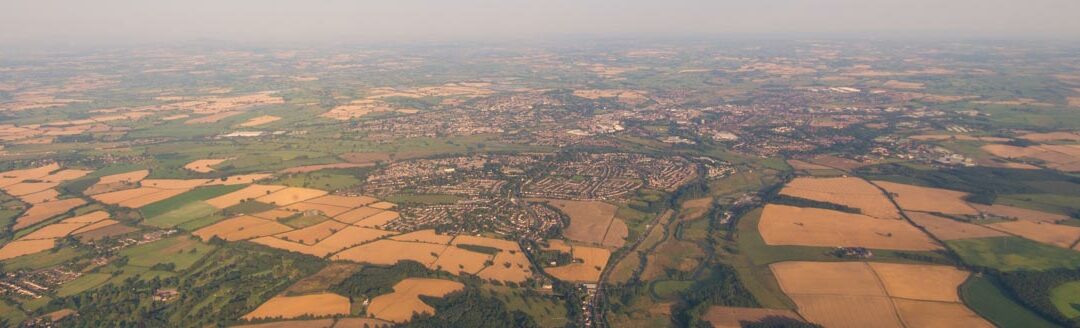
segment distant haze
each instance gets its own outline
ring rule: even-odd
[[[923,37],[1080,39],[1080,0],[650,0],[385,0],[379,1],[305,0],[0,0],[0,44],[121,44],[211,40],[251,42],[361,43],[395,41],[519,40],[585,37],[638,37],[747,36],[785,36]]]

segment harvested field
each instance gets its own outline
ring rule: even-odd
[[[804,322],[796,313],[789,310],[784,310],[757,308],[746,308],[719,306],[710,306],[701,319],[708,321],[714,328],[742,328],[744,323],[757,322],[763,322],[767,323],[784,321],[788,320],[796,322]]]
[[[564,212],[570,219],[570,224],[564,231],[564,235],[571,240],[607,246],[615,246],[612,244],[605,244],[605,237],[614,220],[619,220],[614,217],[617,206],[598,201],[580,201],[545,199],[531,199],[535,201],[546,202]],[[624,239],[614,238],[624,243]],[[617,228],[616,232],[622,230]]]
[[[146,187],[142,187],[140,188],[136,188],[93,195],[90,197],[102,203],[114,205],[126,200],[148,195],[162,191],[161,189]]]
[[[24,196],[54,188],[59,185],[59,182],[24,182],[7,186],[3,188],[5,192],[13,196]]]
[[[112,225],[119,224],[119,221],[108,219],[89,224],[82,227],[70,233],[75,235],[100,229],[111,226]]]
[[[494,259],[492,255],[470,251],[457,247],[447,247],[439,256],[432,266],[435,269],[454,273],[463,272],[470,274],[476,274],[485,267],[485,262]]]
[[[195,231],[193,234],[199,237],[205,241],[216,235],[220,238],[229,241],[245,240],[257,237],[272,235],[292,230],[292,228],[274,221],[267,220],[250,216],[243,215],[236,217],[227,219]]]
[[[995,326],[962,304],[954,303],[947,303],[899,299],[895,299],[894,303],[901,319],[905,323],[907,327],[939,327],[943,328],[950,327],[993,327]]]
[[[994,205],[970,204],[977,209],[986,214],[999,217],[1046,223],[1056,223],[1070,218],[1068,216],[1009,206],[996,204]]]
[[[366,218],[381,212],[383,212],[383,210],[373,208],[369,207],[360,207],[334,217],[334,219],[342,222],[351,224],[356,223]]]
[[[823,202],[842,205],[853,208],[859,209],[862,214],[879,218],[896,219],[900,218],[899,213],[895,206],[877,187],[862,179],[853,177],[817,178],[800,177],[793,180],[784,187],[780,193],[789,196]]]
[[[1,247],[0,248],[0,260],[5,260],[25,255],[32,254],[48,250],[54,247],[55,243],[54,239],[39,239],[37,240],[18,240],[10,242]]]
[[[315,245],[321,250],[327,252],[327,254],[340,251],[353,246],[362,244],[386,236],[395,234],[396,232],[373,229],[352,226],[348,226],[326,238]]]
[[[786,245],[840,247],[864,247],[878,249],[913,250],[922,251],[943,248],[920,230],[911,225],[907,221],[895,219],[879,219],[864,215],[814,208],[804,208],[773,204],[767,204],[763,210],[759,224],[759,231],[767,245]]]
[[[116,205],[132,208],[139,208],[182,194],[188,191],[188,189],[164,189],[157,192],[128,199],[120,202]]]
[[[101,177],[97,183],[98,184],[126,183],[135,183],[140,181],[146,178],[150,174],[149,170],[138,170],[129,172],[111,175]]]
[[[270,195],[273,192],[286,188],[285,186],[275,185],[252,185],[240,190],[224,195],[207,200],[207,203],[219,209],[222,209],[236,205],[246,200]]]
[[[96,211],[65,219],[61,222],[68,223],[94,223],[99,221],[104,220],[110,217],[110,213],[103,211]]]
[[[547,240],[548,244],[550,245],[542,249],[544,250],[551,250],[569,254],[572,253],[572,247],[563,240],[554,239]]]
[[[187,190],[206,185],[212,181],[209,179],[144,179],[139,183],[144,187],[151,187],[163,189],[180,189]]]
[[[242,319],[273,318],[279,318],[289,319],[304,316],[310,316],[314,317],[340,315],[348,315],[350,312],[350,302],[348,298],[343,296],[331,293],[320,293],[300,296],[276,296],[261,305],[253,311],[242,317]]]
[[[522,251],[505,251],[497,253],[492,261],[494,264],[480,271],[477,275],[483,279],[492,279],[502,281],[510,281],[518,283],[524,282],[532,276],[531,266],[529,261]]]
[[[887,327],[894,327],[899,328],[903,327],[889,298],[884,296],[846,295],[788,294],[798,306],[798,312],[809,321],[815,323],[832,328],[836,327],[840,328]]]
[[[956,289],[967,279],[970,273],[950,266],[919,265],[871,262],[867,264],[877,275],[889,296],[895,298],[911,299],[928,301],[951,302],[957,303],[961,302]]]
[[[61,167],[56,162],[43,166],[25,169],[11,170],[0,173],[0,187],[4,187],[30,179],[37,179],[46,176],[51,172],[58,170]]]
[[[605,267],[610,256],[610,252],[607,249],[581,246],[573,246],[573,256],[574,260],[581,260],[581,263],[574,263],[562,266],[556,267],[545,268],[545,272],[558,279],[569,282],[574,282],[593,283],[597,282],[604,267]]]
[[[382,152],[357,152],[353,153],[346,153],[339,156],[346,161],[352,163],[356,163],[365,164],[390,161],[390,153]]]
[[[310,320],[301,320],[279,321],[253,324],[230,326],[232,328],[330,328],[335,326],[335,319],[312,319]]]
[[[983,146],[980,148],[996,156],[1008,159],[1015,158],[1032,158],[1044,162],[1047,167],[1067,172],[1076,172],[1080,171],[1080,145],[1047,145],[1047,144],[1023,147],[1001,144],[992,144]]]
[[[865,262],[781,262],[771,264],[770,267],[777,279],[778,283],[785,293],[790,295],[795,294],[857,295],[868,296],[886,296],[885,292],[874,271]]]
[[[1042,142],[1065,141],[1080,142],[1080,133],[1076,132],[1070,132],[1058,131],[1060,132],[1038,133],[1030,133],[1019,136],[1020,138],[1035,142]]]
[[[240,127],[252,127],[261,125],[266,124],[277,121],[281,119],[281,117],[274,116],[268,115],[261,116],[255,117],[238,125]]]
[[[520,250],[519,246],[516,242],[508,240],[490,238],[467,235],[459,235],[453,239],[452,245],[476,245],[497,248],[503,251],[513,252]]]
[[[281,206],[289,205],[298,202],[325,195],[327,192],[322,190],[296,187],[288,187],[255,199],[261,202]]]
[[[348,318],[342,318],[338,320],[334,328],[361,328],[365,327],[376,328],[384,328],[391,327],[392,323],[387,321],[371,318],[366,318],[350,317]]]
[[[214,171],[213,166],[220,164],[228,160],[229,159],[201,159],[189,163],[183,166],[183,168],[194,172],[203,173],[208,173]]]
[[[1006,234],[986,227],[981,225],[966,223],[928,213],[911,211],[906,213],[908,217],[917,225],[923,228],[940,240],[951,240],[975,238],[1007,236]]]
[[[392,265],[404,260],[409,260],[417,262],[425,266],[429,266],[437,260],[437,256],[448,246],[444,245],[395,241],[396,240],[383,239],[347,249],[331,256],[332,260],[346,260],[361,263],[366,263],[380,265]]]
[[[381,227],[385,225],[391,221],[396,220],[400,216],[398,212],[394,211],[383,211],[376,214],[367,217],[357,222],[353,223],[353,225],[363,227],[376,228]]]
[[[893,199],[905,210],[942,213],[946,214],[967,215],[977,215],[979,212],[969,205],[964,199],[967,193],[950,190],[902,184],[884,181],[873,181],[873,183],[883,188],[893,195]]]
[[[350,210],[350,208],[331,205],[319,204],[304,202],[298,202],[285,207],[283,209],[296,212],[303,212],[314,211],[326,216],[332,217],[341,214]]]
[[[435,309],[422,301],[418,296],[422,295],[432,297],[442,297],[450,293],[464,289],[464,285],[458,282],[438,279],[408,278],[394,285],[394,292],[373,298],[366,311],[379,319],[400,323],[408,321],[414,313],[429,314],[434,314]]]
[[[60,193],[53,189],[48,189],[42,191],[18,197],[21,201],[31,204],[38,204],[56,200]]]
[[[308,203],[321,204],[345,207],[356,208],[364,206],[379,201],[375,198],[366,196],[351,196],[329,195],[311,199],[306,201]]]
[[[455,238],[452,236],[437,234],[434,229],[427,229],[412,232],[396,236],[390,237],[390,239],[399,241],[416,242],[439,244],[448,244]]]
[[[12,228],[13,232],[33,225],[53,217],[67,212],[86,203],[82,198],[69,198],[50,202],[46,204],[32,206],[19,217],[16,219],[16,223]]]
[[[77,179],[87,175],[93,172],[89,170],[65,169],[40,178],[38,179],[48,182],[62,182]]]
[[[87,223],[54,223],[45,226],[22,237],[20,240],[49,239],[55,239],[64,237],[70,234],[74,231],[89,224]]]
[[[1080,237],[1080,227],[1052,224],[1054,223],[1040,223],[1022,220],[998,223],[986,225],[989,227],[1004,232],[1032,240],[1064,248],[1071,248]]]
[[[328,220],[311,226],[275,235],[273,237],[289,241],[295,242],[307,245],[313,245],[349,225],[331,220]]]
[[[290,174],[301,173],[305,173],[317,171],[325,169],[343,169],[348,168],[369,167],[374,165],[372,164],[341,163],[336,163],[332,164],[325,164],[309,165],[293,167],[285,169],[280,171],[280,173]]]

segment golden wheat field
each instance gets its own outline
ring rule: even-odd
[[[375,318],[400,323],[406,322],[412,317],[413,313],[434,314],[435,309],[421,300],[419,296],[441,297],[464,288],[463,284],[453,281],[439,279],[407,278],[394,285],[392,293],[378,296],[372,299],[367,309]]]
[[[943,248],[927,235],[904,220],[892,219],[879,219],[864,215],[814,208],[804,208],[773,204],[767,204],[762,212],[759,224],[759,231],[766,244],[773,245],[825,246],[830,247],[863,247],[879,249],[914,250],[934,250]]]

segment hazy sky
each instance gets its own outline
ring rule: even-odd
[[[521,40],[572,37],[661,37],[750,35],[854,36],[918,36],[1080,39],[1080,0],[639,0],[385,0],[381,1],[303,0],[0,0],[0,43],[56,43],[101,44],[185,41],[203,39],[252,42],[300,41],[353,43],[390,41]]]

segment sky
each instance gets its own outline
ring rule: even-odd
[[[348,43],[385,42],[433,42],[554,39],[590,37],[654,37],[793,36],[967,38],[1020,39],[1080,39],[1080,0],[661,0],[246,0],[0,0],[0,44],[111,44],[164,43],[206,40],[257,43],[261,42]]]

